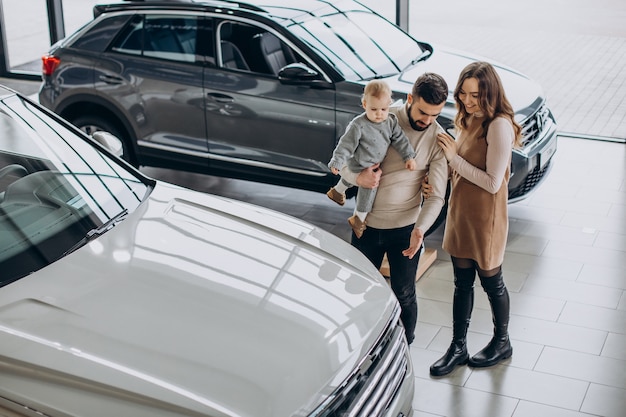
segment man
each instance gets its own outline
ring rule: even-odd
[[[417,321],[418,309],[415,288],[415,280],[424,234],[432,225],[443,207],[448,176],[448,166],[444,155],[437,143],[437,133],[444,131],[436,121],[444,106],[448,95],[448,86],[442,76],[426,72],[417,79],[404,105],[390,108],[416,152],[417,169],[411,172],[405,168],[405,163],[396,150],[390,147],[380,166],[375,165],[355,175],[345,168],[341,170],[342,177],[354,184],[367,188],[378,188],[375,200],[366,222],[367,226],[359,239],[353,233],[351,241],[379,270],[386,253],[390,269],[390,284],[401,306],[401,318],[409,345],[413,340]],[[422,205],[422,183],[426,175],[433,190]]]

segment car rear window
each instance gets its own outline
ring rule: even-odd
[[[144,16],[136,15],[133,20],[120,34],[112,45],[111,50],[120,53],[150,57],[190,63],[196,62],[197,50],[197,42],[199,30],[198,18],[191,16],[148,15]]]

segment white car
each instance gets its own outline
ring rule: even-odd
[[[411,416],[414,378],[397,302],[382,276],[358,251],[341,239],[307,223],[267,209],[149,179],[70,124],[13,91],[0,86],[0,415],[49,416],[340,416]]]

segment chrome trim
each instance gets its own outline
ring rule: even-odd
[[[401,389],[405,378],[410,369],[408,347],[404,334],[404,330],[399,320],[399,306],[396,305],[390,320],[382,333],[368,353],[357,365],[353,371],[335,391],[310,415],[315,416],[330,416],[339,415],[349,417],[383,417],[393,403]]]
[[[259,161],[255,161],[246,159],[223,156],[204,152],[177,148],[140,140],[137,143],[139,147],[151,148],[178,154],[193,156],[210,160],[216,160],[238,164],[279,171],[315,177],[323,177],[328,174],[324,172],[317,172],[282,166]]]

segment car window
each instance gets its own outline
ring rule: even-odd
[[[280,69],[289,64],[299,61],[295,52],[284,42],[274,34],[262,28],[241,22],[225,21],[220,23],[219,30],[220,65],[226,68],[263,74],[277,76]]]
[[[4,285],[41,268],[60,258],[100,227],[120,215],[132,212],[137,209],[149,191],[149,186],[135,173],[129,171],[115,160],[100,152],[70,128],[39,111],[31,104],[14,96],[0,102],[0,272],[0,286]]]
[[[116,52],[169,60],[192,63],[204,58],[199,57],[198,45],[199,33],[206,37],[207,26],[199,24],[199,18],[191,16],[141,15],[137,15],[119,35],[112,45],[111,50]],[[202,55],[207,55],[205,50]]]
[[[75,48],[98,52],[103,52],[117,32],[127,23],[130,18],[130,15],[118,15],[107,19],[103,19],[91,27],[83,34],[79,37],[76,38],[72,45]]]

